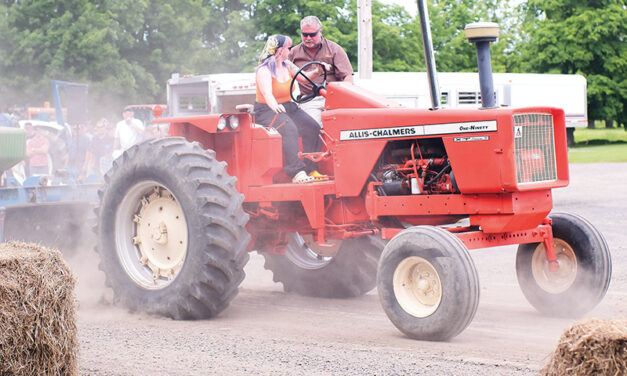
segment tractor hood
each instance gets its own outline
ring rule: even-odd
[[[357,85],[345,82],[333,82],[328,84],[323,94],[325,98],[325,109],[328,110],[345,108],[349,109],[362,108],[402,108],[403,106],[397,102],[386,98],[383,96],[365,89]]]

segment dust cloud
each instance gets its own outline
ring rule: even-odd
[[[106,306],[111,306],[113,303],[113,291],[105,286],[105,276],[103,272],[98,269],[99,256],[93,248],[86,247],[82,247],[73,255],[65,259],[70,266],[76,277],[78,282],[76,292],[77,298],[81,309],[91,309]]]
[[[79,239],[77,248],[65,252],[64,257],[70,266],[77,279],[76,295],[78,299],[79,311],[98,311],[98,315],[122,316],[125,312],[129,315],[137,315],[137,313],[130,313],[124,308],[115,304],[112,289],[106,286],[104,273],[98,267],[101,258],[95,250],[96,234],[85,234]],[[250,290],[268,292],[282,292],[283,288],[281,283],[272,282],[272,272],[264,268],[264,257],[256,252],[251,252],[249,261],[244,268],[246,277],[240,286],[240,290]]]

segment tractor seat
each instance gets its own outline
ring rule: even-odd
[[[238,104],[240,105],[236,105],[235,108],[238,112],[246,113],[250,113],[252,114],[254,109],[254,105],[250,104]]]

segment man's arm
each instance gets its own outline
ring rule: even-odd
[[[311,71],[304,71],[301,73],[311,80],[316,77],[322,75],[324,71],[323,71],[322,64],[328,72],[331,68],[331,65],[323,62],[321,65],[316,65],[316,67],[312,67]],[[293,78],[300,68],[291,61],[287,59],[285,62]],[[308,83],[308,81],[299,74],[296,78],[298,82],[303,83]]]
[[[336,77],[341,80],[345,82],[349,82],[353,83],[353,71],[352,66],[344,49],[340,46],[336,44],[336,48],[334,58],[334,63],[336,71]]]
[[[134,118],[132,122],[131,123],[132,126],[135,130],[138,135],[142,135],[143,134],[145,129],[144,128],[143,123],[139,120]]]

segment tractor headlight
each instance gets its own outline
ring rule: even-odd
[[[225,129],[227,121],[225,117],[220,117],[218,122],[217,125],[217,129],[221,131],[221,130]]]
[[[229,118],[229,127],[234,130],[238,128],[239,124],[239,117],[235,115],[231,115]]]

